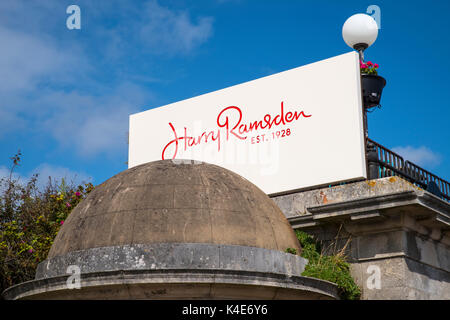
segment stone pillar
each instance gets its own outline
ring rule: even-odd
[[[450,299],[450,204],[398,177],[390,177],[307,191],[271,198],[279,205],[294,229],[300,229],[312,234],[322,241],[329,250],[340,250],[349,239],[346,251],[352,266],[352,274],[362,290],[362,299]],[[327,246],[337,239],[336,246]]]

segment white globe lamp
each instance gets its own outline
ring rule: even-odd
[[[365,60],[364,59],[364,50],[373,44],[377,38],[378,34],[378,26],[375,20],[370,16],[366,14],[355,14],[347,19],[344,24],[342,30],[342,34],[343,38],[347,45],[359,52],[361,61]]]

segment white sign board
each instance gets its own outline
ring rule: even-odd
[[[215,164],[236,172],[256,185],[269,195],[315,186],[365,178],[366,174],[360,77],[358,53],[352,52],[318,62],[206,94],[139,113],[130,116],[129,140],[129,168],[148,162],[165,159],[192,159]]]

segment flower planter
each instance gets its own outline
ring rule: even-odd
[[[361,74],[362,80],[363,102],[365,108],[370,108],[379,105],[383,89],[386,84],[386,80],[382,77],[377,75],[369,74]]]

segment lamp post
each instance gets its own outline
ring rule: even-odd
[[[371,17],[365,14],[355,14],[347,19],[344,24],[342,30],[342,36],[347,45],[358,51],[361,64],[364,63],[364,51],[374,43],[378,35],[378,26],[375,20]],[[368,134],[367,109],[378,104],[381,97],[381,91],[386,83],[385,79],[376,75],[366,75],[366,78],[363,77],[362,85],[363,93],[363,110],[364,134],[367,142]],[[366,153],[368,164],[368,179],[374,179],[378,178],[378,156],[376,148],[372,143],[368,142],[366,144]]]
[[[377,38],[378,34],[378,27],[376,22],[373,18],[368,15],[364,14],[355,14],[347,19],[344,24],[342,30],[342,34],[343,38],[347,45],[354,49],[358,51],[360,56],[360,60],[364,63],[364,50],[371,46]]]

